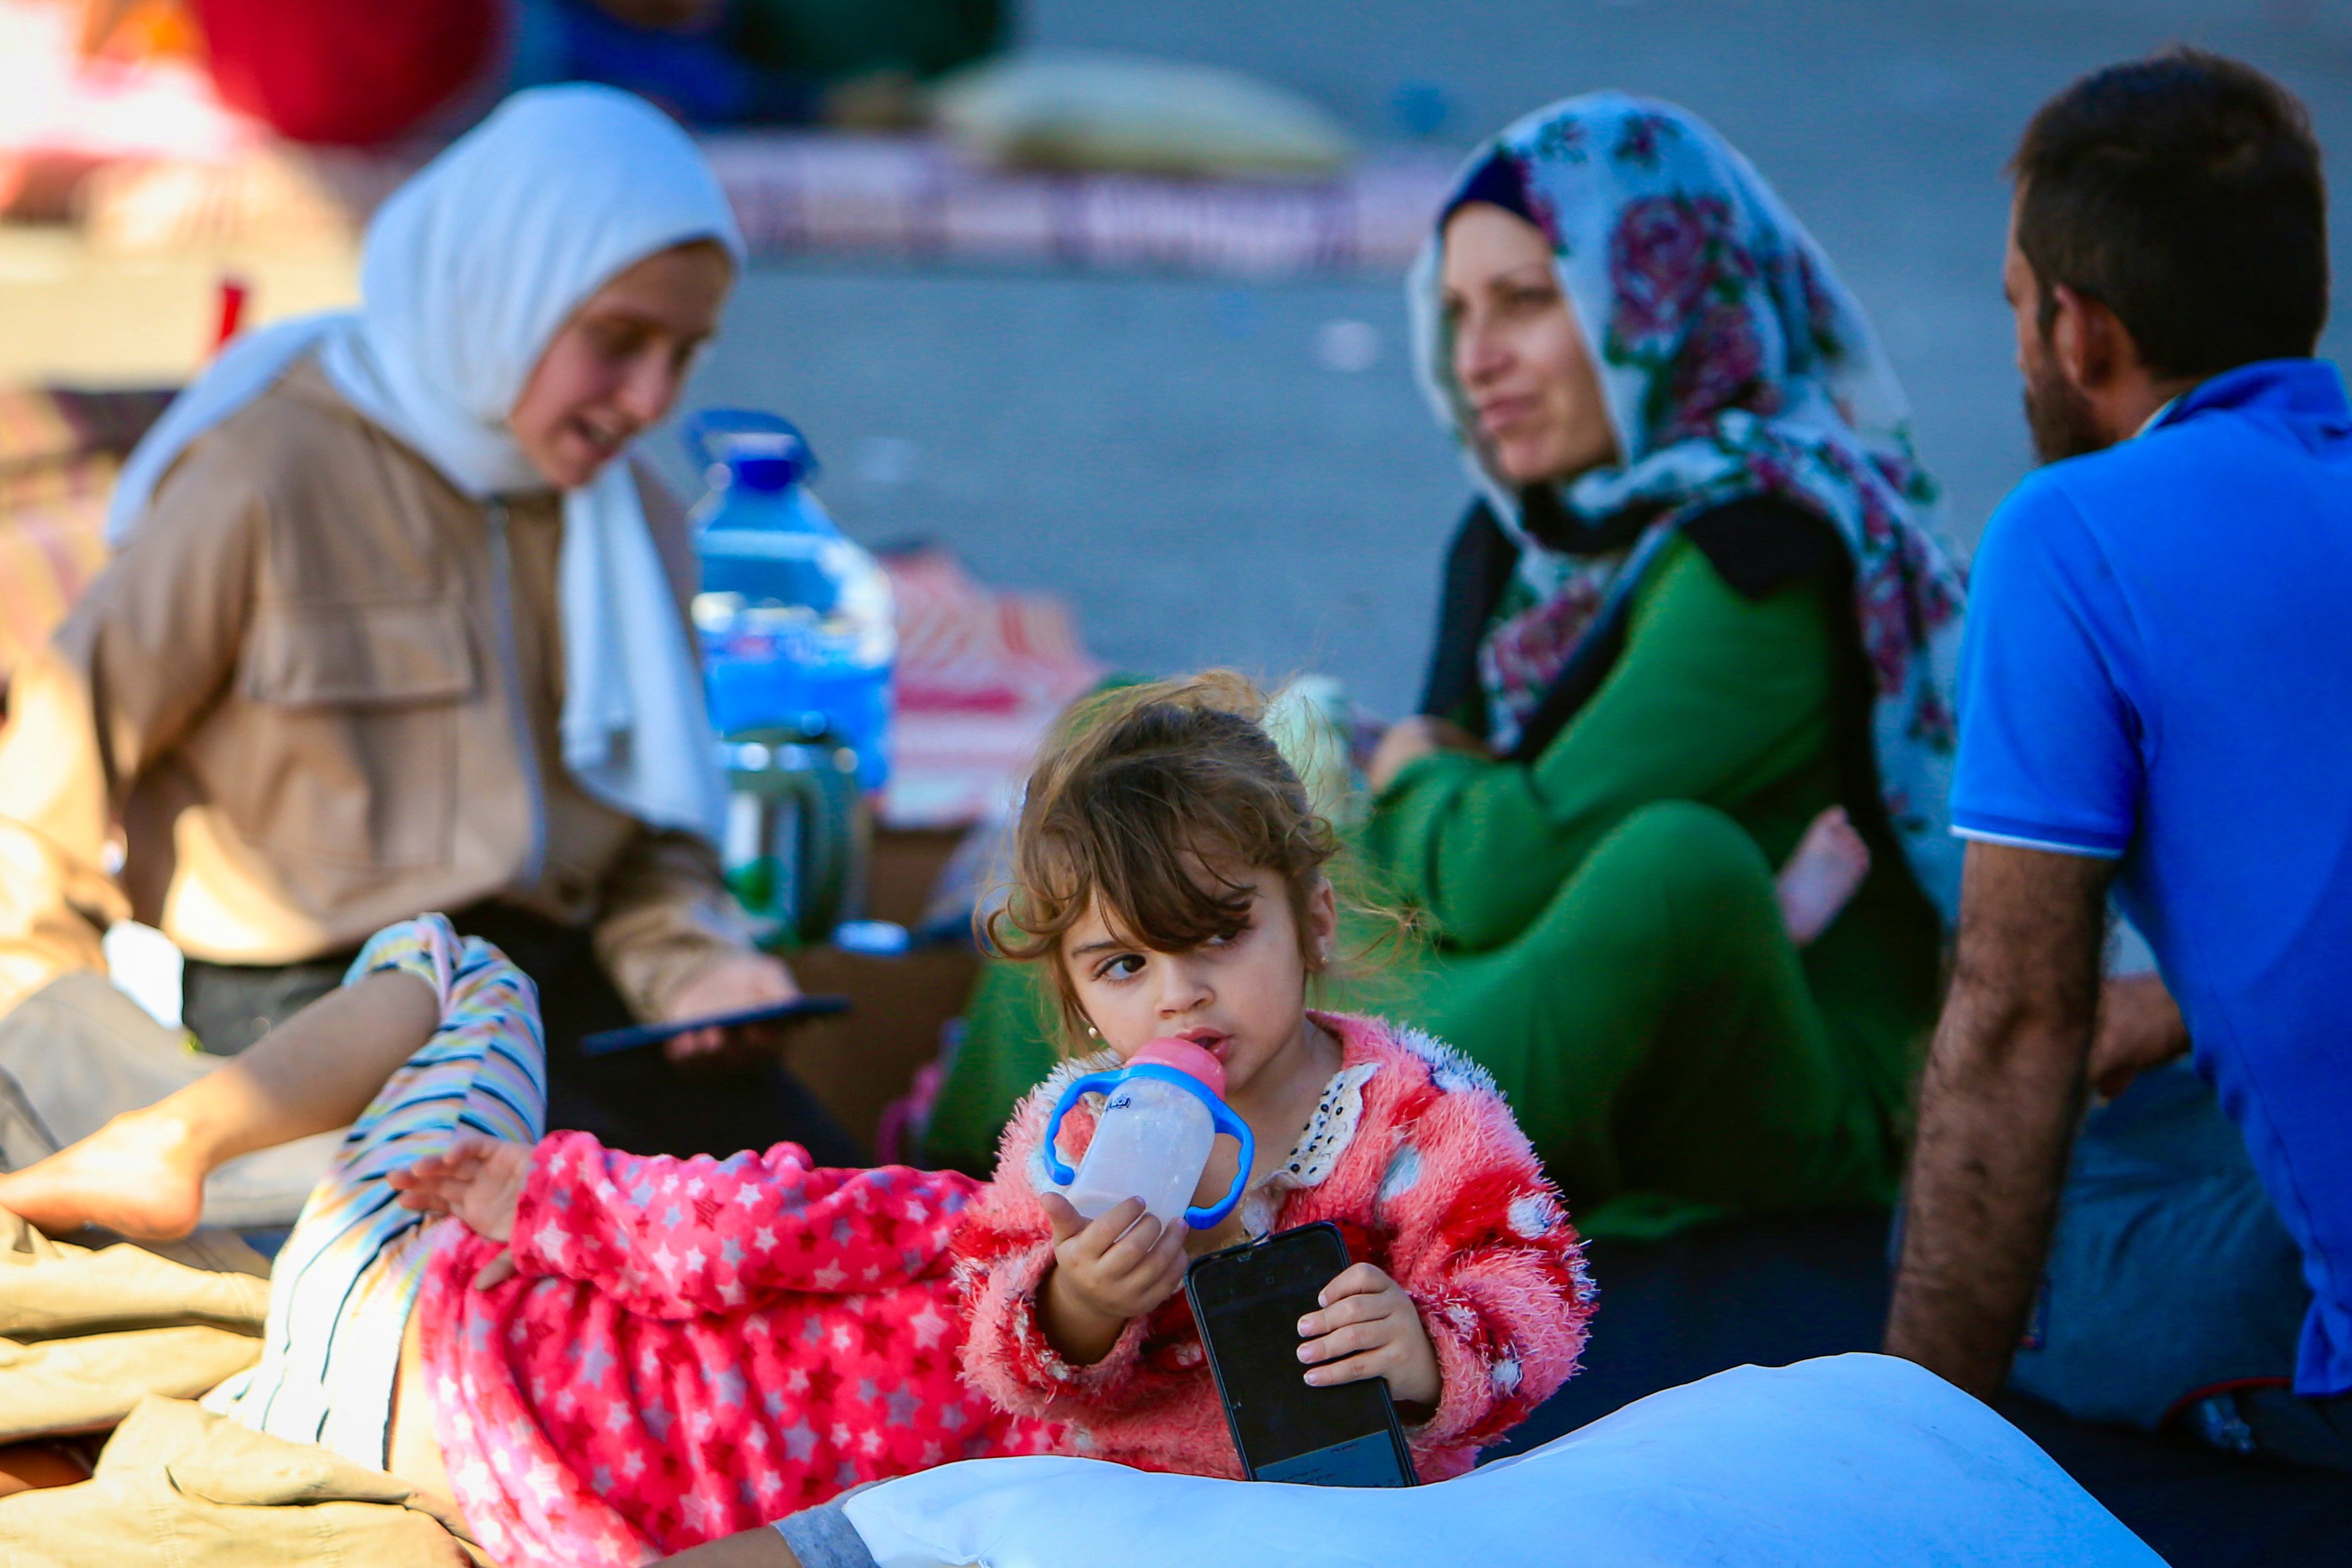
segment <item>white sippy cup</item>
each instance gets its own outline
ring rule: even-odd
[[[1130,1197],[1142,1198],[1150,1214],[1166,1225],[1181,1215],[1192,1228],[1206,1229],[1221,1222],[1241,1200],[1255,1157],[1252,1130],[1222,1099],[1225,1078],[1221,1061],[1191,1040],[1165,1037],[1144,1045],[1122,1068],[1080,1077],[1066,1089],[1048,1121],[1045,1148],[1050,1176],[1082,1218],[1092,1220]],[[1187,1207],[1219,1132],[1234,1135],[1241,1145],[1238,1170],[1230,1189],[1219,1203],[1204,1207]],[[1108,1100],[1076,1175],[1060,1156],[1055,1143],[1064,1118],[1083,1094],[1102,1092]]]

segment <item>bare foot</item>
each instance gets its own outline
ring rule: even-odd
[[[1776,892],[1789,936],[1795,946],[1806,946],[1824,931],[1851,899],[1871,869],[1872,853],[1842,807],[1833,807],[1821,813],[1811,824],[1799,845],[1777,876]]]
[[[172,1239],[186,1235],[196,1227],[202,1206],[203,1163],[185,1125],[177,1120],[135,1112],[115,1117],[91,1135],[18,1172],[0,1174],[0,1203],[47,1234],[63,1235],[83,1226],[95,1226],[138,1239]]]

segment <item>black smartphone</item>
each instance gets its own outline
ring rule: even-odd
[[[848,997],[819,994],[730,1013],[594,1032],[581,1038],[579,1049],[584,1056],[599,1056],[656,1043],[677,1035],[709,1027],[728,1028],[770,1021],[789,1021],[845,1013],[851,1006]]]
[[[1298,1355],[1300,1319],[1318,1308],[1318,1294],[1351,1263],[1339,1229],[1328,1221],[1286,1230],[1251,1243],[1204,1255],[1189,1266],[1184,1285],[1245,1474],[1249,1479],[1344,1487],[1403,1487],[1416,1482],[1409,1448],[1384,1378],[1328,1386],[1308,1385]]]

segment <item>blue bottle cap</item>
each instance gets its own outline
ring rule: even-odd
[[[721,437],[718,444],[730,470],[730,482],[762,494],[781,493],[801,479],[809,467],[807,444],[795,434],[778,432],[735,432]]]
[[[681,434],[689,454],[714,489],[721,484],[741,483],[757,492],[774,493],[814,477],[819,466],[804,436],[791,422],[761,410],[721,407],[702,410],[686,418]],[[789,472],[780,474],[775,465],[780,461],[789,465]]]

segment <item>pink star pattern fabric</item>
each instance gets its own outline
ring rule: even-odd
[[[418,1311],[441,1447],[463,1513],[489,1555],[504,1564],[628,1565],[774,1520],[858,1484],[970,1457],[1056,1452],[1057,1424],[999,1412],[958,1377],[965,1331],[949,1267],[949,1241],[980,1184],[957,1173],[813,1168],[797,1145],[718,1159],[634,1156],[607,1150],[586,1134],[561,1134],[541,1142],[512,1236],[518,1276],[485,1291],[469,1282],[500,1249],[453,1223],[430,1268]]]
[[[499,1246],[445,1223],[417,1307],[437,1433],[458,1502],[482,1547],[507,1567],[633,1564],[772,1521],[856,1486],[965,1458],[1062,1453],[1215,1476],[1240,1472],[1198,1337],[1181,1295],[1133,1324],[1099,1364],[1068,1366],[1043,1337],[1034,1296],[1054,1256],[1039,1191],[1044,1119],[1069,1068],[1037,1089],[1016,1117],[991,1184],[944,1171],[814,1169],[799,1146],[687,1160],[620,1155],[575,1132],[541,1141],[512,1232],[516,1276],[485,1291],[470,1283]],[[1374,1019],[1317,1013],[1343,1043],[1343,1082],[1361,1085],[1354,1131],[1318,1175],[1280,1170],[1265,1183],[1275,1228],[1336,1219],[1353,1256],[1385,1267],[1418,1303],[1445,1375],[1441,1404],[1411,1436],[1423,1479],[1459,1475],[1573,1371],[1593,1297],[1572,1225],[1499,1095],[1481,1071],[1428,1037]],[[1065,1124],[1065,1152],[1077,1159],[1094,1125],[1090,1111]]]
[[[542,1053],[533,989],[502,956],[430,915],[379,932],[348,977],[395,967],[435,988],[443,1022],[368,1107],[279,1256],[264,1364],[223,1388],[238,1420],[381,1465],[411,1281],[436,1433],[457,1498],[478,1542],[504,1567],[631,1565],[772,1521],[856,1486],[965,1458],[1061,1453],[1214,1476],[1239,1473],[1201,1345],[1181,1295],[1133,1324],[1100,1364],[1069,1366],[1042,1336],[1034,1297],[1054,1254],[1042,1205],[1044,1122],[1074,1063],[1034,1090],[1010,1128],[993,1181],[905,1168],[819,1169],[793,1144],[719,1160],[628,1156],[574,1132],[540,1140],[512,1231],[515,1275],[484,1291],[470,1283],[501,1249],[453,1219],[426,1222],[394,1206],[385,1176],[463,1130],[524,1142],[544,1131]],[[1424,1480],[1458,1474],[1572,1372],[1592,1301],[1573,1227],[1491,1080],[1429,1037],[1372,1019],[1315,1014],[1343,1043],[1343,1066],[1301,1141],[1250,1196],[1253,1228],[1336,1220],[1353,1257],[1381,1265],[1412,1294],[1439,1354],[1444,1390],[1412,1442]],[[1095,1125],[1091,1106],[1065,1123],[1064,1152],[1078,1159]]]
[[[1339,1228],[1351,1259],[1381,1267],[1414,1301],[1444,1375],[1439,1406],[1407,1433],[1420,1479],[1433,1482],[1461,1474],[1574,1373],[1595,1297],[1566,1207],[1486,1071],[1425,1033],[1374,1018],[1315,1011],[1310,1015],[1342,1044],[1342,1068],[1326,1100],[1361,1070],[1360,1113],[1347,1142],[1310,1170],[1297,1149],[1255,1189],[1271,1232],[1328,1219]],[[1042,1146],[1046,1116],[1067,1082],[1093,1062],[1066,1063],[1024,1103],[1008,1128],[997,1172],[961,1225],[955,1249],[971,1329],[963,1353],[968,1380],[998,1407],[1067,1423],[1060,1451],[1141,1468],[1239,1479],[1241,1465],[1187,1301],[1181,1293],[1128,1326],[1109,1353],[1093,1365],[1072,1365],[1052,1349],[1037,1324],[1036,1294],[1054,1260],[1050,1229],[1036,1195],[1047,1183]],[[1063,1123],[1061,1150],[1075,1164],[1091,1139],[1099,1096],[1091,1096]]]

